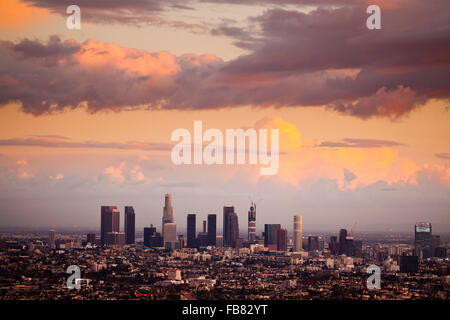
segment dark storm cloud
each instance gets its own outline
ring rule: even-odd
[[[165,16],[165,12],[172,10],[192,10],[192,8],[186,5],[186,1],[170,0],[109,0],[105,1],[93,0],[79,0],[75,1],[69,0],[22,0],[34,6],[49,9],[52,13],[67,16],[66,10],[69,5],[78,5],[81,10],[82,21],[91,23],[114,24],[114,23],[140,26],[148,24],[155,25],[165,25],[177,28],[191,29],[198,32],[207,30],[205,26],[187,23],[182,21],[172,21]]]
[[[206,57],[188,55],[176,57],[167,53],[150,53],[121,47],[122,55],[113,56],[109,45],[97,41],[79,43],[52,38],[47,44],[29,40],[14,43],[5,41],[0,43],[0,104],[21,100],[24,111],[38,115],[56,110],[86,106],[90,112],[108,109],[117,111],[136,107],[183,110],[212,109],[250,105],[260,107],[293,107],[326,105],[330,110],[364,119],[375,117],[399,118],[424,104],[430,99],[448,99],[450,95],[450,13],[447,0],[432,0],[432,5],[416,0],[395,2],[394,6],[382,11],[382,30],[368,30],[365,25],[367,4],[355,0],[352,5],[318,9],[307,13],[292,10],[270,9],[261,15],[250,19],[260,27],[260,31],[255,34],[244,28],[223,24],[213,29],[212,34],[235,38],[239,46],[247,48],[251,52],[228,62]],[[143,71],[132,70],[141,58],[150,60],[145,66],[151,66],[157,60],[157,70],[147,67]],[[104,61],[98,59],[94,69],[89,63],[95,56],[105,56]],[[137,7],[148,1],[134,1]],[[41,5],[57,2],[42,0]],[[135,64],[123,63],[136,58]],[[306,5],[309,1],[291,1]],[[323,3],[336,3],[341,1],[325,1]],[[173,70],[168,73],[158,68]],[[120,7],[121,3],[112,2]],[[154,10],[161,8],[155,5]]]

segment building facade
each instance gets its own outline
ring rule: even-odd
[[[125,242],[127,244],[135,244],[135,215],[134,208],[131,206],[125,206],[124,213],[124,214]]]

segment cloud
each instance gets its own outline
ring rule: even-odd
[[[328,147],[351,148],[375,148],[386,147],[405,146],[405,144],[394,141],[387,140],[369,139],[346,138],[339,142],[324,141],[319,144],[318,147]]]
[[[75,4],[79,6],[81,10],[82,22],[101,24],[123,24],[141,27],[146,25],[167,26],[185,29],[195,32],[204,32],[208,29],[203,24],[188,23],[184,21],[170,19],[166,13],[169,11],[173,12],[191,10],[193,9],[185,4],[185,2],[169,0],[129,0],[125,1],[119,0],[98,1],[84,0],[79,0],[75,2],[67,0],[23,0],[25,3],[34,8],[44,8],[49,12],[67,17],[66,8],[71,5]]]
[[[136,141],[132,141],[124,143],[116,142],[83,141],[79,142],[73,141],[69,141],[70,139],[66,137],[52,135],[40,136],[32,136],[34,137],[24,138],[0,139],[0,146],[31,146],[53,148],[78,148],[101,149],[137,150],[150,151],[163,151],[172,149],[172,145],[164,143],[140,142]]]
[[[259,26],[255,30],[220,24],[214,32],[234,38],[250,52],[226,63],[215,55],[185,55],[177,56],[165,51],[152,53],[102,42],[92,39],[82,43],[53,37],[46,43],[26,39],[18,42],[0,41],[0,105],[16,100],[22,103],[24,111],[37,115],[85,106],[90,113],[105,110],[160,109],[183,110],[214,109],[245,106],[274,107],[327,106],[330,110],[364,119],[383,117],[395,120],[422,106],[431,99],[450,99],[450,30],[446,27],[450,18],[447,0],[435,0],[431,7],[418,0],[412,0],[407,2],[401,1],[383,11],[382,29],[374,31],[366,28],[366,2],[355,1],[348,5],[320,7],[307,13],[271,7],[261,15],[249,18],[250,24]],[[113,8],[150,6],[148,10],[158,12],[162,10],[160,3],[136,0],[126,4],[118,1],[112,2]],[[34,4],[46,7],[57,2],[35,0]],[[86,3],[87,9],[103,5]],[[299,5],[308,3],[300,0]]]
[[[64,178],[64,175],[61,173],[59,173],[54,176],[49,176],[49,179],[54,180],[60,180]]]
[[[107,176],[114,180],[120,181],[121,182],[125,180],[125,178],[123,175],[123,168],[124,168],[126,164],[127,163],[123,161],[116,167],[115,168],[112,164],[111,166],[106,168],[103,173]]]
[[[435,154],[436,157],[441,159],[450,160],[450,153],[439,153]]]

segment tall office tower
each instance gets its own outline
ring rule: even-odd
[[[224,206],[223,211],[223,235],[224,239],[223,244],[225,246],[230,246],[231,244],[231,239],[229,239],[230,232],[229,219],[229,215],[232,213],[234,213],[234,206]]]
[[[319,237],[315,236],[309,236],[308,239],[308,251],[312,251],[319,250]]]
[[[128,244],[134,244],[135,242],[135,215],[134,208],[131,206],[125,206],[124,219],[125,219],[124,224],[125,232],[126,236],[125,243]]]
[[[415,224],[415,254],[420,257],[422,254],[422,258],[428,258],[432,256],[432,228],[431,223],[425,222],[420,222]]]
[[[228,214],[228,219],[229,231],[228,238],[230,242],[231,243],[227,244],[233,247],[236,248],[236,245],[239,238],[239,229],[238,218],[237,214],[235,212]]]
[[[252,202],[250,208],[250,209],[248,212],[248,239],[249,243],[254,243],[256,239],[256,204]]]
[[[179,245],[180,250],[181,248],[185,248],[186,247],[186,243],[184,235],[178,235],[177,239],[179,244]]]
[[[302,251],[302,216],[298,215],[294,216],[294,252]]]
[[[288,234],[286,229],[280,228],[277,233],[277,251],[287,251],[287,242]]]
[[[333,255],[335,255],[339,253],[339,249],[338,245],[337,238],[336,236],[331,236],[330,238],[329,247],[330,253]]]
[[[208,233],[207,239],[208,237],[208,245],[212,246],[216,246],[216,235],[217,223],[217,219],[216,214],[208,214],[207,220],[208,222],[207,235]]]
[[[438,235],[432,235],[431,246],[432,244],[432,249],[431,253],[433,257],[437,256],[435,250],[436,252],[436,248],[440,247],[440,236]]]
[[[145,227],[144,230],[144,245],[148,247],[154,247],[155,245],[153,240],[156,233],[156,228],[151,225],[151,227]]]
[[[163,237],[164,241],[164,247],[174,249],[175,247],[175,243],[177,242],[176,229],[176,224],[174,223],[167,223],[164,225],[164,229],[165,229]]]
[[[172,195],[170,194],[166,194],[165,197],[165,204],[163,209],[162,226],[162,235],[164,238],[164,231],[165,233],[164,226],[165,224],[170,223],[174,223],[173,213],[172,200]]]
[[[345,229],[341,229],[339,235],[339,254],[344,254],[345,252],[345,242],[347,235],[347,230]]]
[[[350,236],[347,236],[345,240],[345,249],[344,253],[348,256],[350,257],[354,255],[354,238]]]
[[[187,247],[190,248],[195,248],[196,246],[196,215],[194,214],[188,214],[187,217]]]
[[[120,212],[117,208],[116,206],[101,206],[101,244],[102,246],[106,244],[106,237],[109,231],[110,232],[119,232],[120,222]]]
[[[199,246],[204,247],[208,246],[208,236],[207,231],[206,233],[207,227],[206,220],[203,220],[203,227],[202,232],[199,232],[197,238],[198,247]]]
[[[320,236],[318,241],[319,251],[324,251],[325,247],[325,243],[324,238],[323,236]]]
[[[281,229],[281,225],[279,224],[265,224],[264,231],[264,246],[274,250],[276,250],[277,246],[277,234],[280,229]]]
[[[87,243],[90,243],[92,245],[96,244],[96,237],[95,233],[88,233],[87,236]]]
[[[54,248],[56,247],[55,238],[55,230],[51,229],[48,232],[48,245],[50,248]]]

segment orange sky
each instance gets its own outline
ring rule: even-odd
[[[170,143],[170,133],[177,128],[192,128],[194,120],[202,120],[204,128],[248,128],[258,123],[281,130],[281,159],[279,175],[267,179],[259,177],[258,171],[251,167],[197,171],[191,168],[177,169],[176,174],[145,171],[143,163],[150,160],[157,164],[170,166],[170,151],[156,151],[18,146],[0,145],[0,164],[16,172],[19,186],[22,181],[45,175],[52,184],[75,175],[97,179],[109,178],[121,188],[125,182],[141,183],[146,188],[168,182],[177,182],[197,178],[203,190],[195,192],[203,195],[214,182],[212,176],[223,185],[223,191],[228,190],[227,184],[239,181],[245,190],[247,183],[259,186],[253,190],[264,194],[266,181],[299,190],[304,190],[327,178],[337,182],[336,193],[369,187],[381,180],[388,185],[402,185],[406,188],[420,186],[425,176],[436,177],[430,190],[437,188],[445,193],[450,189],[450,170],[448,158],[435,156],[450,153],[450,113],[448,101],[434,99],[397,120],[375,117],[364,120],[329,110],[325,106],[307,107],[260,108],[248,106],[210,110],[168,110],[100,111],[92,114],[81,108],[37,116],[22,112],[20,102],[10,102],[0,108],[0,140],[23,139],[39,136],[63,136],[74,142],[87,141],[125,143],[132,141],[139,142]],[[84,23],[81,31],[66,30],[64,17],[48,10],[29,6],[17,0],[3,0],[0,4],[0,39],[16,41],[25,38],[36,38],[45,42],[50,34],[58,34],[65,40],[70,38],[80,42],[92,39],[84,46],[89,50],[75,55],[76,60],[94,75],[113,67],[128,73],[155,76],[153,86],[158,86],[164,79],[181,71],[176,57],[187,52],[206,56],[193,56],[191,63],[201,65],[216,61],[235,59],[247,51],[233,45],[233,40],[227,37],[193,32],[168,26],[147,26],[139,28],[133,26]],[[348,138],[392,141],[402,145],[371,148],[332,147],[317,147],[323,142],[341,142]],[[201,4],[195,13],[175,13],[170,17],[192,22],[198,21],[202,15],[210,17],[207,24],[219,19],[221,11],[208,4]],[[247,16],[263,13],[264,6],[232,8],[223,14],[223,19],[233,17],[242,22]],[[435,221],[448,223],[448,216],[440,202]],[[356,178],[347,179],[342,170],[349,170]],[[153,52],[137,59],[143,50]],[[296,203],[287,208],[293,213],[296,209]],[[299,11],[308,12],[311,8],[303,7]],[[2,216],[2,222],[8,221],[11,217]]]

